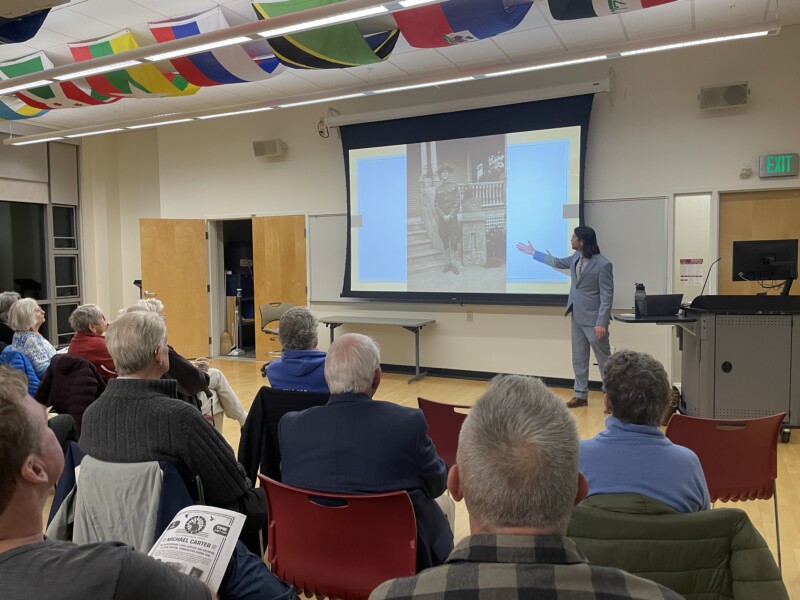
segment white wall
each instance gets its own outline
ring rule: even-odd
[[[800,97],[800,76],[796,70],[781,69],[787,57],[800,55],[800,29],[787,27],[780,36],[637,57],[490,82],[448,86],[438,90],[352,100],[335,104],[343,114],[518,90],[607,76],[609,65],[614,69],[615,93],[595,98],[589,139],[585,195],[587,199],[657,196],[677,193],[797,186],[796,180],[776,184],[739,180],[742,164],[756,165],[759,153],[797,150],[800,137],[800,116],[795,98]],[[231,216],[344,212],[345,208],[343,161],[335,130],[329,140],[318,137],[316,124],[328,107],[321,105],[160,128],[144,138],[128,133],[113,136],[116,157],[93,146],[113,145],[101,139],[89,138],[84,142],[84,174],[90,191],[118,186],[118,230],[94,228],[95,246],[108,249],[109,268],[122,274],[109,282],[113,299],[130,297],[130,280],[138,276],[138,218],[145,216],[212,218]],[[320,315],[351,312],[435,316],[438,324],[423,332],[423,364],[443,368],[524,373],[571,378],[569,322],[560,309],[539,307],[464,307],[352,303],[314,305]],[[648,351],[669,365],[671,358],[671,332],[667,327],[613,324],[611,344]],[[747,107],[714,112],[700,112],[697,99],[700,86],[748,80],[753,91]],[[413,363],[413,337],[400,329],[385,328],[368,331],[380,339],[385,363]],[[253,157],[251,142],[280,136],[290,147],[284,159],[274,160]],[[103,222],[103,205],[84,203],[84,220]],[[94,159],[105,161],[107,170],[88,165]],[[474,322],[468,322],[466,311],[474,311]],[[96,294],[105,294],[98,279]],[[108,217],[116,225],[117,213]]]

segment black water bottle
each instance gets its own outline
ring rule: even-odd
[[[635,283],[635,318],[647,317],[647,300],[645,288],[645,285],[641,283]]]

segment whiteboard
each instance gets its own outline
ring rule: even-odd
[[[308,237],[309,253],[310,257],[309,261],[310,301],[314,302],[335,301],[345,301],[351,299],[341,298],[341,293],[343,284],[346,250],[347,219],[345,214],[327,214],[325,215],[310,215],[308,219],[309,230]]]
[[[633,309],[634,282],[644,283],[649,294],[662,294],[667,292],[668,241],[667,215],[668,205],[666,197],[620,199],[586,201],[584,205],[584,222],[596,230],[601,251],[613,263],[615,288],[613,307],[620,309]],[[310,297],[311,302],[352,301],[341,296],[344,273],[346,250],[347,219],[345,214],[309,215]]]
[[[586,201],[584,205],[584,222],[595,230],[601,251],[613,264],[615,290],[613,308],[633,310],[635,283],[645,283],[647,294],[663,294],[667,292],[668,242],[668,229],[667,225],[668,205],[666,197],[651,197]]]

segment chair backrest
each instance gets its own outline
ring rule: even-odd
[[[766,417],[750,419],[720,420],[691,417],[679,414],[673,415],[666,429],[666,435],[673,443],[689,448],[698,456],[706,478],[712,503],[718,500],[726,501],[768,499],[772,497],[777,476],[777,445],[779,432],[787,412]]]
[[[637,494],[593,495],[575,508],[566,533],[593,564],[617,568],[664,585],[690,600],[753,598],[788,599],[780,572],[765,541],[752,524],[746,513],[738,509],[726,508],[690,513],[677,513],[669,507],[648,498],[631,501]],[[624,511],[636,507],[661,505],[663,510],[644,515]],[[759,573],[757,578],[750,577],[750,573]]]
[[[286,302],[272,302],[260,305],[261,328],[262,332],[274,334],[277,332],[277,327],[268,327],[270,324],[280,320],[284,313],[294,306],[293,304]]]
[[[456,463],[456,456],[458,445],[458,439],[461,427],[466,417],[465,410],[469,410],[470,406],[446,404],[418,397],[418,404],[424,415],[428,425],[430,437],[434,443],[439,456],[450,466]]]
[[[374,588],[389,579],[413,575],[416,571],[416,525],[413,507],[407,492],[403,491],[379,494],[351,495],[315,492],[292,487],[259,475],[266,492],[269,517],[268,542],[268,560],[273,572],[281,579],[309,594],[318,594],[342,600],[366,600]]]
[[[82,421],[82,416],[86,409],[105,391],[106,383],[93,363],[79,355],[61,354],[55,354],[41,379],[40,386],[34,398],[46,406],[52,406],[54,411],[60,414],[69,414],[74,418],[79,432]]]
[[[264,385],[256,399],[261,402],[262,413],[266,423],[266,438],[261,459],[260,469],[261,473],[277,481],[281,481],[280,466],[280,448],[278,434],[278,428],[280,420],[286,413],[305,410],[312,407],[326,405],[329,399],[329,394],[275,389]]]

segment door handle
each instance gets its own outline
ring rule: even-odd
[[[145,297],[155,297],[157,296],[157,292],[152,291],[148,290],[144,290],[143,294],[144,294]]]

